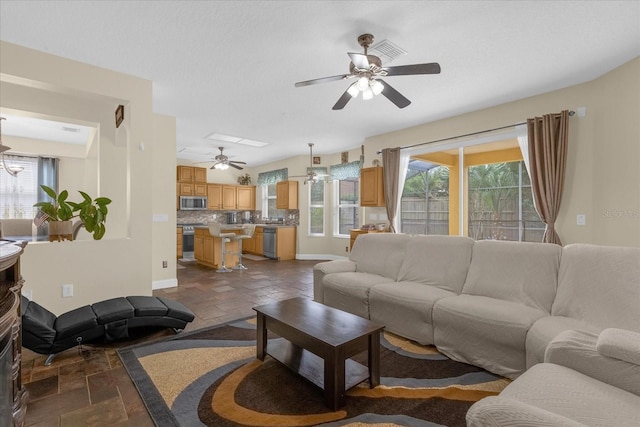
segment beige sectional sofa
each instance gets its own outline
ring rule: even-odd
[[[608,327],[640,333],[640,248],[609,247],[575,243],[564,247],[550,244],[496,241],[478,241],[458,236],[426,236],[381,233],[358,236],[349,258],[319,263],[314,268],[314,300],[384,324],[387,330],[425,344],[433,344],[443,353],[455,360],[478,366],[514,380],[530,369],[547,370],[544,355],[550,343],[564,332],[575,330],[597,336]],[[637,404],[640,409],[640,397],[634,394]]]

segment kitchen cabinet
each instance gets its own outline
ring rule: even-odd
[[[258,255],[262,256],[263,254],[264,229],[264,227],[256,227],[254,234],[254,238],[253,238],[255,245],[255,254]]]
[[[236,209],[236,202],[237,198],[236,193],[236,186],[230,185],[222,185],[222,209],[229,209],[233,210]]]
[[[181,227],[177,227],[177,237],[176,241],[177,245],[177,259],[178,259],[182,258],[183,254],[183,228]]]
[[[221,238],[212,236],[209,232],[208,228],[195,228],[194,233],[194,257],[198,263],[214,268],[220,268],[222,257],[222,245]],[[226,252],[232,252],[225,255],[225,265],[230,268],[236,265],[238,261],[238,257],[236,254],[238,250],[238,241],[232,241],[226,244]]]
[[[207,184],[207,190],[208,210],[218,210],[222,209],[222,184]]]
[[[276,257],[280,260],[291,260],[295,259],[296,251],[296,227],[293,226],[289,227],[276,227]]]
[[[194,167],[193,180],[194,182],[199,183],[207,183],[207,169],[205,168],[198,167]]]
[[[195,196],[194,185],[193,183],[182,182],[178,182],[178,196]]]
[[[276,190],[276,209],[298,209],[298,181],[281,181],[277,183]]]
[[[236,209],[241,210],[255,210],[255,186],[243,186],[241,185],[236,187]]]
[[[360,205],[364,207],[381,207],[385,206],[384,194],[383,171],[383,167],[373,167],[369,168],[362,168],[360,174]]]
[[[188,166],[178,165],[177,168],[177,181],[184,182],[188,182],[195,183],[193,182],[202,183],[207,183],[207,169],[205,168]]]

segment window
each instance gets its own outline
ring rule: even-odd
[[[512,131],[508,137],[500,135],[490,141],[454,141],[449,145],[436,150],[414,155],[409,165],[403,190],[400,218],[401,222],[401,232],[411,234],[438,234],[465,235],[477,240],[484,239],[493,239],[519,241],[541,241],[545,227],[534,208],[530,182],[519,145]]]
[[[410,163],[401,200],[401,232],[408,234],[449,235],[449,167],[429,165],[421,161],[419,165]]]
[[[36,209],[32,206],[37,202],[38,194],[38,159],[34,157],[30,157],[5,155],[5,162],[8,166],[17,165],[23,168],[16,178],[10,175],[0,167],[0,219],[25,218],[34,218]]]
[[[314,236],[324,236],[324,213],[325,191],[325,183],[322,179],[318,181],[309,183],[309,235]]]
[[[359,222],[358,213],[359,215],[359,178],[349,178],[341,180],[334,180],[335,206],[334,235],[339,236],[349,236],[349,229],[358,228]]]
[[[524,162],[512,162],[493,163],[473,166],[468,167],[468,236],[476,240],[490,239],[497,240],[526,241],[542,242],[545,226],[534,209],[530,181]]]
[[[277,183],[267,184],[261,186],[263,190],[263,194],[262,213],[263,218],[277,218],[280,211],[276,209]]]

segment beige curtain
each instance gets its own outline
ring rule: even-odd
[[[558,114],[549,114],[542,117],[537,117],[527,120],[528,141],[529,147],[530,174],[534,204],[537,212],[546,225],[543,242],[561,245],[561,240],[555,229],[555,223],[560,207],[563,191],[568,143],[568,130],[569,114],[566,110]]]
[[[400,169],[400,147],[394,148],[386,148],[382,150],[383,179],[384,183],[384,193],[387,215],[389,222],[389,231],[393,233],[397,232],[395,228],[395,217],[398,209],[398,192]]]

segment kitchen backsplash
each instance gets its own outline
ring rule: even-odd
[[[249,212],[249,218],[248,222],[259,224],[268,224],[272,223],[299,226],[299,209],[285,210],[284,217],[280,218],[269,218],[271,219],[262,218],[262,210],[246,211],[229,211],[219,210],[213,211],[203,210],[185,211],[177,210],[177,225],[188,224],[193,224],[200,223],[205,224],[216,221],[226,225],[227,221],[227,212],[238,212],[238,222],[242,222],[246,215],[245,212]]]

